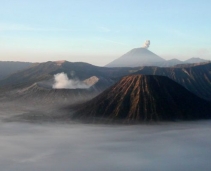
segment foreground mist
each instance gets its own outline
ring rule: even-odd
[[[37,170],[51,171],[126,171],[130,170],[135,171],[152,171],[156,170],[169,171],[176,171],[180,170],[185,171],[197,171],[201,170],[206,171],[210,170],[211,166],[210,160],[211,156],[210,150],[211,144],[211,121],[200,121],[198,122],[170,123],[155,125],[138,125],[128,126],[94,125],[72,124],[35,124],[12,122],[0,122],[0,171],[39,171]]]

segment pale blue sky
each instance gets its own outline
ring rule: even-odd
[[[103,65],[122,55],[133,48],[142,46],[146,39],[151,40],[150,50],[166,59],[177,58],[183,60],[192,57],[199,57],[211,60],[211,0],[179,0],[175,1],[165,0],[105,0],[107,1],[99,0],[0,0],[0,60],[31,61],[68,60],[69,61],[82,61],[91,63],[97,65]]]

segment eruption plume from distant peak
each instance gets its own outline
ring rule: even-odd
[[[143,48],[144,48],[148,49],[150,45],[150,40],[146,40],[143,46]]]

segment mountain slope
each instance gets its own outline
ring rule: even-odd
[[[21,87],[22,85],[27,86],[29,86],[36,82],[52,78],[51,73],[60,67],[54,63],[50,62],[46,62],[46,63],[37,64],[25,70],[15,73],[11,75],[5,79],[0,81],[0,86],[8,88],[9,87]]]
[[[84,80],[93,76],[100,78],[106,79],[110,79],[114,77],[117,77],[129,74],[129,69],[127,68],[107,68],[95,66],[87,63],[77,62],[71,63],[73,62],[62,61],[52,62],[48,61],[50,62],[41,63],[22,71],[15,73],[11,75],[5,79],[0,81],[0,88],[4,88],[8,89],[19,88],[27,87],[37,82],[49,80],[53,79],[55,74],[61,73],[63,72],[67,74],[69,79],[73,79],[76,78],[80,80]]]
[[[16,62],[4,61],[0,61],[0,80],[4,79],[5,78],[11,74],[17,72],[21,70],[23,70],[33,65],[32,63],[24,62]]]
[[[171,67],[167,68],[153,67],[143,67],[138,70],[134,70],[133,76],[134,75],[138,74],[149,75],[155,75],[166,76],[175,81],[189,90],[198,96],[207,100],[211,100],[211,62],[207,64],[199,65],[190,67],[178,68]]]
[[[164,67],[170,67],[180,64],[184,64],[184,62],[177,59],[172,59],[170,60],[166,60],[165,62],[159,63],[155,66]]]
[[[137,48],[133,49],[119,58],[106,65],[106,67],[132,67],[148,65],[153,65],[157,63],[161,63],[166,61],[165,60],[152,52],[145,48]]]
[[[201,59],[201,58],[194,57],[189,59],[183,62],[187,63],[199,63],[208,62],[208,60]]]
[[[189,120],[210,118],[211,114],[211,108],[210,103],[196,96],[184,88],[180,85],[170,79],[166,77],[160,76],[153,76],[135,75],[133,76],[127,76],[123,78],[116,84],[102,93],[98,96],[90,101],[76,107],[80,109],[78,109],[73,116],[73,118],[82,119],[93,118],[114,119],[118,119],[126,121],[164,121],[185,120]]]
[[[11,75],[5,79],[0,81],[0,89],[1,93],[7,90],[20,89],[28,87],[35,83],[46,82],[51,82],[51,85],[54,81],[54,75],[62,72],[66,73],[70,79],[72,78],[76,78],[82,81],[90,78],[94,76],[99,79],[93,87],[94,88],[101,91],[107,88],[112,85],[116,82],[123,76],[131,74],[156,75],[166,76],[177,82],[192,92],[200,97],[211,101],[211,63],[199,64],[183,65],[175,67],[162,68],[158,67],[148,67],[150,66],[132,68],[128,67],[111,68],[94,66],[86,63],[76,62],[75,63],[64,61],[60,61],[58,62],[48,62],[34,65],[34,66],[22,71],[16,73]]]

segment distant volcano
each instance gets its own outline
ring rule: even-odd
[[[203,119],[210,118],[211,114],[211,107],[210,103],[196,96],[183,87],[177,83],[166,77],[162,76],[155,76],[137,75],[132,76],[127,76],[123,78],[116,84],[99,95],[90,101],[85,103],[80,106],[77,106],[76,111],[72,118],[83,119],[91,118],[106,119],[116,120],[131,121],[138,121],[142,122],[149,121],[167,121],[184,120],[188,120]]]
[[[133,49],[119,58],[106,65],[106,67],[134,67],[148,65],[153,65],[157,63],[161,63],[166,61],[166,60],[162,58],[145,48],[137,48]]]

